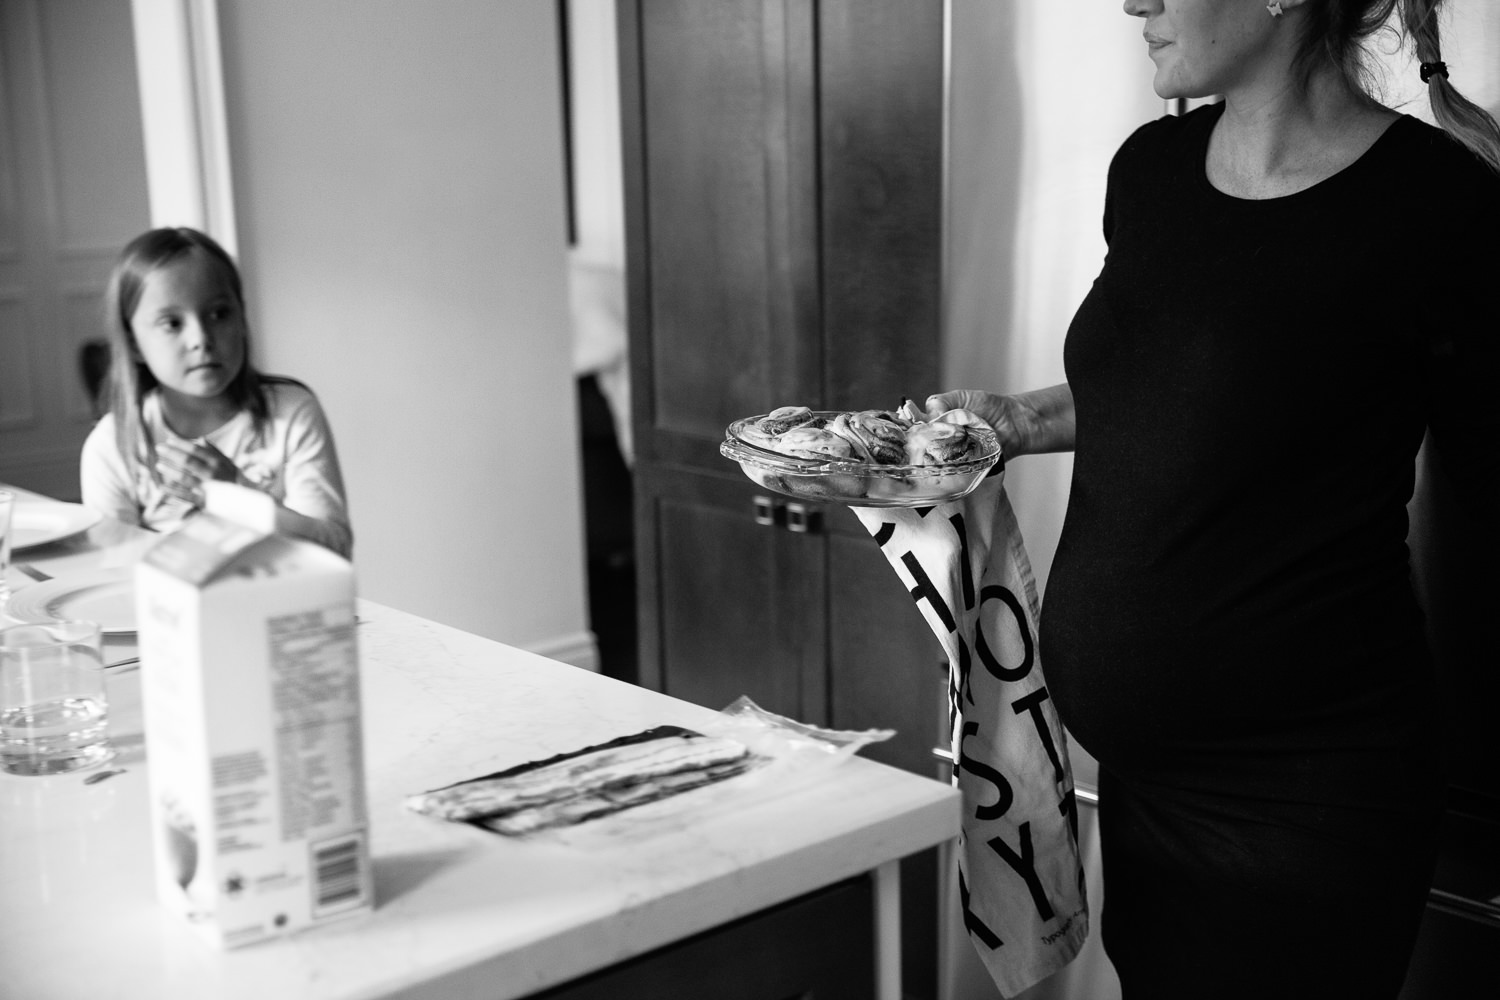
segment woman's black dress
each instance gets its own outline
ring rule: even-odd
[[[1050,688],[1066,727],[1100,762],[1105,894],[1102,935],[1128,998],[1394,997],[1399,990],[1431,876],[1445,776],[1442,739],[1421,615],[1412,593],[1405,538],[1416,454],[1427,429],[1494,523],[1497,445],[1497,299],[1491,290],[1500,274],[1500,179],[1438,130],[1408,116],[1397,121],[1360,160],[1320,184],[1286,198],[1241,201],[1213,189],[1204,173],[1207,145],[1220,105],[1145,125],[1120,148],[1109,173],[1106,264],[1069,330],[1064,357],[1078,417],[1071,499],[1042,610],[1041,643]]]

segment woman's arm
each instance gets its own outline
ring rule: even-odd
[[[1069,384],[1063,384],[1013,395],[1001,395],[979,390],[956,390],[929,396],[925,409],[930,416],[955,408],[967,409],[986,421],[996,432],[1001,444],[1003,455],[1008,459],[1022,455],[1069,451],[1074,448],[1076,430],[1073,396]]]

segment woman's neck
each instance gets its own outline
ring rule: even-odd
[[[159,389],[162,418],[172,432],[185,439],[199,438],[221,427],[236,415],[239,408],[227,393],[206,399],[187,395],[161,385]]]
[[[1287,79],[1274,89],[1256,89],[1225,95],[1225,108],[1210,141],[1207,166],[1210,182],[1220,190],[1246,199],[1280,197],[1313,186],[1359,159],[1399,115],[1352,89],[1331,66],[1310,78],[1304,88]]]

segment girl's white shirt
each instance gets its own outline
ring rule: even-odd
[[[264,386],[270,415],[263,434],[256,435],[249,413],[242,410],[218,428],[199,438],[215,447],[236,465],[244,481],[273,497],[280,505],[315,522],[301,525],[298,534],[347,557],[353,545],[343,481],[331,430],[314,393],[297,384],[269,383]],[[82,450],[80,469],[83,504],[107,516],[160,531],[172,530],[195,510],[183,500],[165,493],[142,464],[130,469],[117,445],[114,414],[106,414],[89,433]],[[163,419],[159,391],[152,390],[143,401],[142,420],[155,441],[184,441]]]

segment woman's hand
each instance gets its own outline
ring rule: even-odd
[[[926,402],[926,413],[930,418],[952,409],[966,409],[982,419],[994,429],[1001,445],[1002,453],[1007,459],[1021,455],[1072,450],[1074,443],[1074,412],[1071,388],[1066,383],[1048,388],[1015,395],[1005,396],[980,390],[957,390],[931,395]]]
[[[157,445],[157,468],[165,491],[198,508],[204,505],[203,483],[210,480],[244,483],[239,470],[230,459],[212,445],[205,442],[164,441]]]

